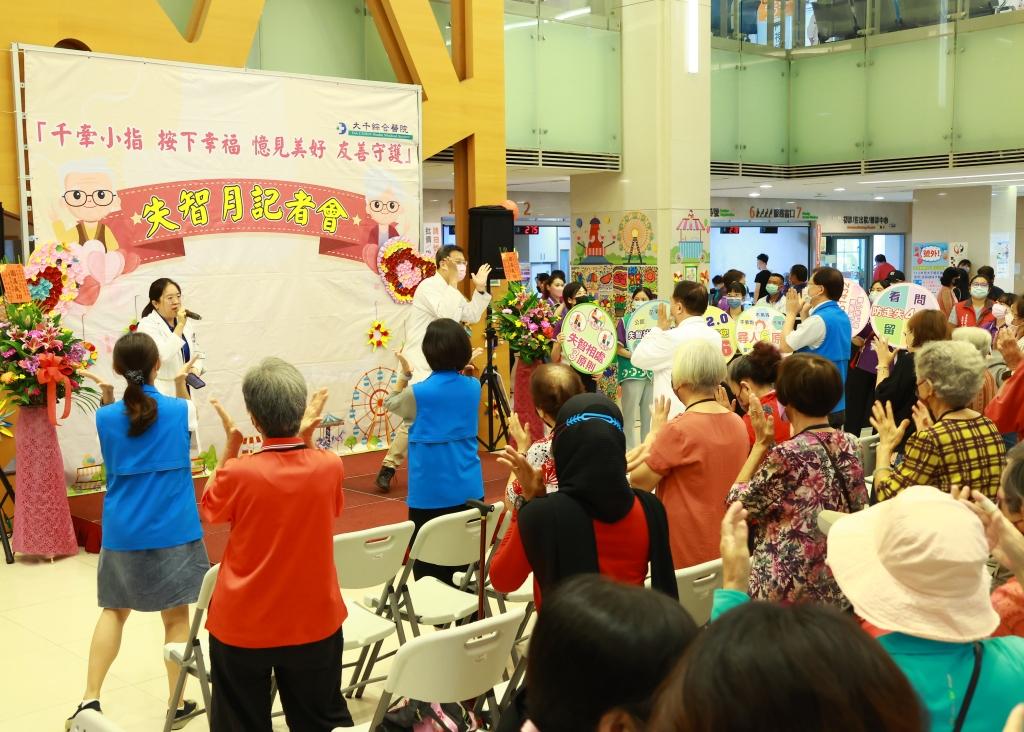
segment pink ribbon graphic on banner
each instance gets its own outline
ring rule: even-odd
[[[113,231],[125,256],[137,256],[140,264],[184,256],[184,237],[247,232],[317,236],[320,240],[319,253],[363,262],[375,272],[378,246],[378,225],[367,215],[364,194],[305,183],[262,179],[226,178],[170,182],[118,190],[121,210],[103,219],[103,224]]]

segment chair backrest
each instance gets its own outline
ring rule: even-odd
[[[385,684],[385,689],[394,695],[438,703],[450,703],[478,697],[501,681],[520,625],[524,617],[524,610],[518,610],[464,625],[442,630],[412,639],[398,649]]]
[[[125,732],[124,728],[109,719],[98,712],[91,709],[87,709],[78,713],[75,717],[70,728],[71,732]]]
[[[442,566],[463,566],[479,561],[480,555],[480,513],[475,508],[434,518],[422,526],[409,553],[409,561],[418,560]],[[502,504],[498,503],[488,517],[486,543],[488,547],[498,527]]]
[[[874,473],[876,466],[876,450],[881,436],[875,434],[870,436],[862,437],[857,439],[858,450],[864,473],[866,476],[870,476]]]
[[[415,526],[411,520],[399,523],[354,532],[339,534],[334,537],[334,560],[339,586],[344,589],[363,589],[390,582],[401,569]]]
[[[702,564],[680,569],[675,572],[679,601],[697,625],[702,626],[709,622],[712,608],[714,590],[721,588],[723,580],[722,573],[722,559],[716,559]]]
[[[201,587],[199,597],[196,604],[197,611],[203,611],[207,610],[216,584],[219,573],[220,563],[210,567],[204,577]]]

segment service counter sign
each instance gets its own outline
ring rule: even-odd
[[[599,374],[610,366],[617,352],[617,337],[615,324],[611,316],[602,308],[592,303],[583,303],[572,308],[565,316],[562,327],[563,340],[563,358],[582,374]]]
[[[785,320],[785,315],[777,309],[767,305],[759,305],[746,309],[736,321],[735,332],[736,344],[740,353],[745,354],[750,353],[757,342],[765,342],[770,343],[777,348],[781,348],[781,338],[782,330]]]
[[[705,312],[704,316],[708,326],[718,332],[722,339],[722,354],[728,359],[735,355],[737,347],[735,329],[735,323],[727,313],[714,306],[709,306]]]
[[[921,310],[938,310],[939,306],[936,298],[930,291],[918,285],[907,283],[893,286],[884,291],[871,309],[871,323],[876,334],[884,339],[894,348],[906,348],[906,323],[916,313]]]

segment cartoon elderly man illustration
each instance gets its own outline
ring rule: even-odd
[[[366,211],[372,223],[368,228],[368,243],[378,247],[382,245],[392,238],[400,235],[398,227],[401,221],[403,197],[400,184],[390,175],[382,171],[376,171],[367,176],[365,199]]]
[[[121,209],[113,181],[113,172],[105,162],[100,160],[88,160],[71,163],[61,168],[60,179],[63,185],[54,214],[53,227],[56,237],[61,241],[83,244],[90,240],[100,241],[108,252],[118,249],[118,243],[112,232],[101,222],[104,217]],[[73,227],[67,227],[61,219],[63,213],[69,214],[75,223]]]

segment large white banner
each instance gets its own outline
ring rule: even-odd
[[[197,349],[205,354],[207,388],[192,392],[199,411],[203,445],[222,445],[221,428],[207,400],[220,398],[240,424],[248,425],[239,385],[246,369],[265,356],[276,355],[298,365],[312,388],[329,387],[328,411],[344,421],[332,431],[334,447],[344,452],[385,447],[397,425],[379,403],[391,383],[397,363],[389,350],[403,343],[407,301],[417,282],[434,268],[418,254],[421,204],[419,87],[261,73],[31,48],[24,50],[26,137],[37,250],[28,272],[44,276],[56,241],[69,245],[77,263],[56,288],[65,287],[65,323],[100,348],[98,371],[117,385],[109,359],[114,343],[146,306],[150,282],[167,276],[181,284],[184,305],[204,317],[195,325]],[[59,430],[68,472],[99,453],[92,415],[77,414]]]

